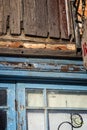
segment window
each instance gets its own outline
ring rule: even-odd
[[[0,113],[0,130],[6,130],[7,126],[7,111],[6,113],[7,107],[6,109],[7,103],[7,91],[2,89],[1,91],[0,89],[0,108],[1,106]]]
[[[15,114],[16,116],[15,111],[15,88],[14,84],[9,84],[11,83],[7,84],[9,83],[0,83],[0,130],[16,130],[16,119]]]
[[[59,91],[57,88],[56,90],[50,89],[26,89],[26,104],[27,126],[27,130],[32,130],[36,129],[41,130],[64,130],[68,129],[73,130],[77,128],[80,128],[77,130],[85,130],[87,126],[87,117],[86,119],[87,114],[85,110],[84,112],[82,111],[87,109],[87,93],[83,92],[69,91]]]

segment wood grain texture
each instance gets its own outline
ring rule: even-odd
[[[11,34],[20,34],[20,26],[21,16],[20,11],[21,13],[20,9],[21,10],[20,4],[20,0],[10,0],[10,30]]]
[[[0,36],[2,33],[2,29],[3,17],[3,2],[4,1],[0,0]]]
[[[47,16],[46,4],[46,0],[37,0],[39,1],[31,0],[24,0],[24,31],[26,35],[30,35],[41,36],[47,36],[47,19],[46,14]]]
[[[61,34],[61,38],[64,39],[68,39],[69,38],[68,35],[68,30],[67,26],[68,28],[67,23],[68,25],[67,20],[66,11],[65,0],[59,0],[59,3],[60,7],[59,5],[60,12],[59,10],[60,14],[60,22]]]
[[[40,43],[36,44],[38,43],[36,42],[31,41],[33,42],[26,41],[28,42],[23,41],[25,42],[21,41],[0,41],[0,47],[4,47],[3,48],[7,47],[10,48],[8,47],[13,48],[25,48],[29,49],[27,48],[32,49],[30,48],[35,49],[40,49],[38,48],[42,49],[40,48],[44,49],[57,50],[62,50],[67,51],[68,50],[75,51],[76,49],[75,44],[73,44],[67,43],[69,44],[61,43],[56,44],[44,43]]]
[[[48,0],[37,0],[36,3],[36,11],[35,9],[36,15],[36,29],[37,27],[36,34],[38,36],[43,36],[47,37],[47,29],[48,31],[47,22],[47,2],[46,1]]]
[[[75,58],[81,58],[81,56],[77,55],[76,56],[76,51],[66,50],[68,51],[57,50],[43,49],[30,49],[16,48],[0,48],[0,55],[4,55],[9,56],[7,55],[14,56],[24,56],[31,57],[29,56],[40,57],[61,57],[65,58],[63,57],[72,58],[70,57]]]
[[[9,27],[9,23],[10,13],[10,0],[3,0],[3,34],[6,34],[7,32],[7,28]]]
[[[36,33],[36,29],[35,25],[36,21],[35,12],[35,0],[24,0],[24,33],[28,35],[28,34],[33,35],[37,34]]]
[[[49,30],[49,36],[52,37],[56,38],[60,38],[60,25],[59,18],[60,20],[59,11],[59,4],[58,0],[48,0],[48,16]]]

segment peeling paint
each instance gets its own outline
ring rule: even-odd
[[[84,69],[83,65],[79,64],[81,65],[77,64],[78,65],[72,64],[58,64],[44,63],[37,63],[23,62],[0,62],[0,66],[2,69],[5,68],[10,69],[29,70],[34,71],[32,70],[41,71],[51,71],[66,72],[85,72],[85,67]]]

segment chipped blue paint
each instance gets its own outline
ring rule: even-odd
[[[18,87],[23,89],[24,88],[34,88],[41,89],[39,88],[44,89],[42,88],[47,89],[54,89],[63,90],[64,92],[64,90],[68,91],[72,90],[70,91],[74,90],[72,91],[87,91],[87,86],[83,86],[71,85],[57,85],[53,84],[55,85],[47,84],[37,84],[23,83],[19,83],[16,85],[20,86]]]
[[[26,130],[26,116],[25,118],[26,114],[25,103],[25,88],[21,88],[21,90],[19,85],[17,85],[16,93],[17,95],[16,99],[17,101],[18,106],[16,107],[18,107],[17,114],[17,129],[20,130]]]
[[[38,72],[30,71],[26,70],[28,71],[24,71],[20,70],[22,71],[12,70],[0,70],[0,76],[3,77],[1,76],[5,76],[9,77],[7,76],[13,77],[11,76],[16,77],[24,78],[25,76],[25,78],[28,77],[29,78],[30,77],[34,78],[32,77],[43,78],[59,78],[57,79],[61,78],[74,79],[84,80],[82,79],[87,80],[87,73],[68,73],[54,72]]]
[[[46,100],[46,96],[47,98],[46,94],[46,90],[53,90],[51,89],[56,90],[58,90],[70,92],[74,91],[81,92],[87,92],[87,86],[83,86],[69,85],[53,85],[49,84],[51,85],[45,84],[37,84],[21,83],[17,83],[17,93],[18,107],[18,111],[20,114],[20,118],[18,120],[18,126],[21,126],[22,130],[26,130],[27,126],[26,125],[26,121],[25,117],[26,113],[26,110],[30,108],[27,108],[25,103],[26,99],[25,94],[25,90],[30,89],[42,89],[44,94],[44,98],[45,106],[47,106],[47,102],[45,102]],[[45,123],[44,126],[45,124],[45,129],[48,130],[48,114],[47,109],[45,109],[44,114],[45,119]],[[58,110],[78,110],[78,109],[77,107],[76,109],[70,108],[58,108]],[[87,109],[81,109],[79,107],[79,110],[83,111],[84,110],[84,111],[87,110]],[[22,108],[22,105],[24,109],[20,109]],[[30,109],[35,109],[31,107]],[[54,109],[55,111],[55,108],[51,108]],[[38,107],[37,109],[39,109]],[[18,130],[20,130],[19,128]],[[21,124],[23,125],[20,125]]]
[[[46,77],[53,78],[68,78],[72,79],[70,78],[83,79],[87,79],[86,72],[86,70],[84,69],[82,61],[68,60],[58,60],[48,59],[44,59],[22,58],[0,57],[0,75],[3,76],[8,76],[6,77],[10,76],[23,77],[43,77],[48,78]],[[20,73],[21,71],[21,75]]]
[[[21,61],[19,62],[32,63],[36,63],[34,62],[39,63],[47,63],[58,64],[62,63],[60,64],[74,64],[79,65],[77,64],[82,65],[83,63],[84,62],[77,60],[69,60],[55,59],[48,59],[34,58],[19,58],[11,57],[13,58],[9,57],[0,57],[0,63],[1,61],[10,62],[17,62]]]
[[[15,106],[15,85],[10,83],[9,84],[1,83],[0,84],[0,89],[4,89],[3,88],[7,90],[7,106],[6,107],[4,106],[0,108],[1,109],[8,111],[7,112],[7,130],[16,130],[16,119]]]
[[[2,88],[6,88],[8,93],[8,106],[0,108],[1,109],[7,109],[8,121],[7,130],[17,130],[15,129],[22,130],[26,130],[26,113],[25,98],[26,100],[25,93],[25,89],[31,88],[35,88],[39,89],[39,88],[44,90],[44,95],[46,95],[46,89],[56,89],[64,91],[76,91],[80,92],[83,91],[83,92],[87,91],[87,85],[72,85],[72,84],[74,81],[75,80],[81,81],[82,84],[84,82],[82,81],[87,81],[87,75],[86,70],[84,70],[82,63],[82,61],[66,60],[61,60],[45,59],[19,58],[4,57],[0,57],[0,82],[3,82],[3,80],[6,82],[9,80],[9,82],[12,81],[10,82],[14,81],[19,82],[19,79],[21,82],[25,82],[27,78],[27,82],[29,83],[15,83],[17,84],[7,83],[0,83],[0,89]],[[74,71],[72,66],[70,66],[67,72],[61,72],[61,68],[61,67],[65,67],[66,64],[69,65],[73,64],[74,67],[76,66],[78,70],[78,65],[80,69],[80,71]],[[40,83],[36,83],[34,82],[31,84],[29,80],[30,79],[35,79],[39,82],[41,78],[44,81]],[[34,69],[25,69],[22,67],[25,67],[26,68],[28,64],[30,64],[34,66]],[[59,85],[57,81],[57,80],[59,80],[60,78],[62,85]],[[15,110],[15,99],[17,103],[17,110]],[[47,111],[45,111],[45,117],[47,123]],[[67,80],[66,81],[68,85],[63,84],[63,80]],[[48,84],[45,82],[48,78],[49,80],[49,84]],[[48,130],[48,125],[46,122],[46,130]],[[70,83],[67,82],[71,81],[71,85]],[[56,79],[55,80],[55,81],[52,80]],[[55,82],[56,80],[57,84]],[[7,64],[4,63],[6,63],[7,61]],[[12,65],[10,64],[13,63]],[[1,63],[2,61],[3,63]],[[16,66],[15,64],[16,62]],[[58,71],[59,69],[60,71]],[[73,72],[72,74],[72,70]],[[53,81],[53,85],[52,83]],[[17,122],[16,121],[17,118]],[[21,63],[23,64],[20,64]],[[22,66],[23,65],[25,66]],[[16,125],[17,124],[17,127]]]

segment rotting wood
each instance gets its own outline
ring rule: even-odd
[[[39,1],[33,0],[0,0],[0,33],[3,34],[7,34],[8,24],[10,29],[11,34],[17,35],[21,34],[21,33],[23,30],[24,29],[25,34],[29,35],[45,37],[48,36],[47,33],[49,32],[49,37],[56,38],[54,37],[62,39],[61,38],[70,40],[68,36],[74,32],[72,31],[70,33],[70,29],[68,28],[72,28],[72,30],[73,30],[72,23],[69,18],[71,18],[70,15],[68,19],[68,11],[71,11],[71,6],[69,9],[68,7],[69,1],[67,0],[37,0]],[[87,18],[87,5],[86,7],[86,11],[85,12]],[[82,10],[81,5],[79,9],[80,11]],[[48,22],[48,27],[47,24],[47,20]],[[60,33],[61,33],[61,37],[60,38]],[[10,23],[9,25],[9,21],[10,19]],[[60,29],[61,27],[61,31]]]
[[[44,37],[45,38],[41,37],[32,36],[34,37],[29,36],[25,36],[23,32],[22,35],[18,36],[14,35],[9,35],[11,34],[6,35],[2,36],[4,35],[0,36],[0,41],[22,41],[31,42],[42,43],[46,44],[44,43],[55,44],[63,44],[61,43],[66,44],[74,44],[76,43],[71,41],[71,42],[68,40],[63,40],[54,38],[50,38],[48,37],[46,38]]]
[[[48,24],[49,28],[49,36],[51,37],[60,38],[60,25],[59,18],[60,20],[59,11],[59,4],[57,0],[48,0],[48,5],[47,3],[48,7],[48,20],[49,26]]]
[[[57,50],[68,50],[75,51],[76,49],[75,44],[56,44],[44,43],[46,44],[42,43],[37,43],[39,44],[32,42],[26,42],[20,41],[22,42],[17,41],[13,42],[9,41],[5,42],[4,41],[0,41],[0,47],[4,47],[3,48],[7,47],[10,48],[8,47],[13,48],[26,48],[39,49],[39,48],[42,49],[40,48],[44,49]]]

